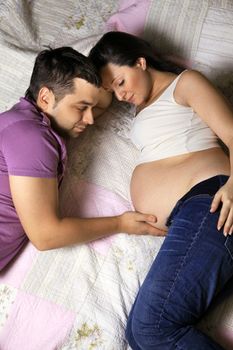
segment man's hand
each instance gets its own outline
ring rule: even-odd
[[[157,220],[155,216],[153,215],[144,214],[136,212],[125,212],[125,213],[119,216],[119,226],[120,224],[119,232],[125,232],[130,234],[143,235],[165,236],[167,232],[159,229],[149,224],[155,224]]]

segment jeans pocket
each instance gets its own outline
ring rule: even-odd
[[[229,253],[232,259],[233,259],[233,236],[228,236],[225,242],[225,246]]]

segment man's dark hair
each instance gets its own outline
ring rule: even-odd
[[[60,100],[68,93],[72,93],[74,90],[74,78],[81,78],[98,87],[100,86],[101,82],[100,78],[95,68],[91,62],[90,59],[70,47],[61,47],[54,49],[46,49],[40,52],[36,58],[29,86],[25,94],[26,97],[36,102],[38,95],[40,89],[45,86],[54,93],[56,102]]]

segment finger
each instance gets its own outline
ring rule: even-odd
[[[232,225],[229,232],[229,235],[232,235],[233,231],[233,225]]]
[[[164,236],[168,233],[166,232],[168,231],[160,229],[154,226],[152,226],[149,224],[144,224],[146,225],[145,229],[147,233],[147,234],[155,236]]]
[[[137,220],[137,221],[150,222],[154,223],[157,222],[157,219],[155,215],[147,214],[138,213]]]
[[[216,211],[219,206],[221,202],[221,198],[222,196],[220,192],[217,192],[215,195],[211,204],[210,212],[212,212],[212,213]]]
[[[225,202],[227,201],[225,201],[222,206],[220,213],[218,222],[217,227],[218,230],[220,230],[224,224],[227,219],[228,216],[230,211],[230,207],[228,203]]]
[[[145,221],[149,223],[156,223],[157,221],[157,220],[156,216],[152,215],[148,215],[147,219]]]
[[[233,209],[231,208],[228,214],[227,220],[226,221],[224,225],[224,235],[227,236],[229,234],[233,224]]]

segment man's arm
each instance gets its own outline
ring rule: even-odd
[[[97,104],[93,109],[93,114],[94,118],[96,118],[104,113],[110,105],[112,101],[112,93],[105,90],[101,87],[99,91],[99,100]]]
[[[18,215],[25,232],[33,244],[40,250],[44,250],[61,247],[78,243],[87,242],[104,237],[113,233],[126,232],[130,234],[142,234],[165,235],[157,229],[144,221],[152,222],[156,221],[154,215],[146,215],[139,213],[131,212],[127,212],[121,215],[113,217],[84,219],[78,218],[62,218],[59,213],[59,208],[57,184],[57,180],[53,178],[49,179],[20,176],[10,176],[10,185],[13,201]]]

